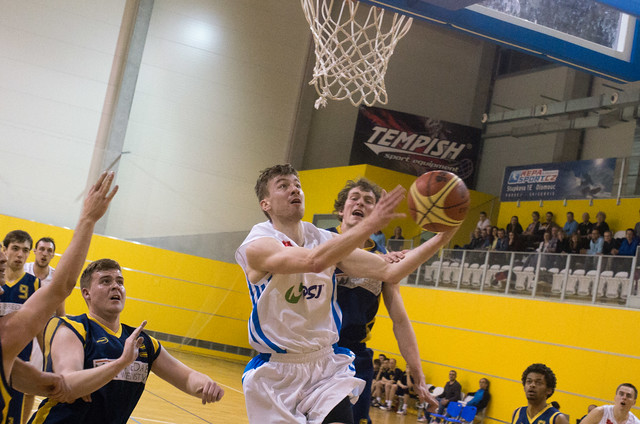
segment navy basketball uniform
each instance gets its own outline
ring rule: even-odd
[[[126,423],[144,390],[145,384],[154,360],[158,357],[161,347],[157,340],[142,332],[143,344],[139,349],[139,356],[135,361],[117,375],[114,379],[92,394],[90,403],[79,399],[70,404],[57,402],[46,399],[42,401],[36,413],[30,419],[29,424],[42,424],[59,423],[72,424],[76,423],[107,424]],[[92,318],[84,314],[79,316],[53,317],[45,329],[45,367],[47,371],[52,371],[50,347],[57,330],[63,325],[72,330],[84,345],[84,370],[104,365],[120,357],[126,340],[135,328],[122,324],[119,332],[115,333]]]
[[[512,420],[512,424],[555,424],[556,418],[560,414],[559,410],[555,408],[549,405],[535,416],[530,418],[527,414],[528,407],[521,407],[515,410],[513,416]]]

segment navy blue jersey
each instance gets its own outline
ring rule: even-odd
[[[90,395],[92,401],[88,403],[80,399],[71,404],[59,403],[46,399],[42,401],[36,413],[30,418],[29,423],[40,424],[60,423],[71,424],[89,423],[94,424],[125,424],[135,407],[143,391],[154,360],[158,357],[161,347],[156,339],[142,332],[143,344],[140,348],[138,358],[111,381]],[[50,346],[58,328],[65,326],[72,330],[84,345],[84,370],[100,366],[121,357],[126,339],[136,328],[122,324],[119,332],[115,333],[94,319],[84,314],[79,316],[55,317],[48,324],[45,331],[45,369],[52,372]]]
[[[535,416],[531,418],[528,417],[527,412],[528,407],[521,407],[515,410],[513,416],[512,420],[512,424],[554,424],[558,415],[560,414],[559,410],[549,405]]]
[[[19,310],[29,297],[34,294],[36,290],[40,288],[40,281],[37,277],[25,272],[21,277],[12,282],[5,281],[2,287],[4,292],[0,297],[0,316],[4,316],[12,312]],[[22,418],[23,400],[24,396],[21,392],[11,389],[10,392],[11,400],[7,406],[7,411],[5,415],[6,422],[10,424],[13,422],[17,424],[21,423]],[[29,344],[18,354],[18,358],[28,362],[31,356],[33,342],[29,342]]]
[[[0,384],[0,423],[5,424],[20,424],[20,421],[15,421],[15,419],[7,419],[8,415],[8,409],[12,395],[16,391],[9,386],[8,381],[4,373],[4,367],[0,365],[0,375],[1,379]],[[3,362],[1,342],[0,345],[0,364],[4,363]]]
[[[343,320],[338,345],[348,348],[355,352],[366,348],[366,341],[370,339],[370,332],[374,324],[379,305],[382,286],[382,281],[365,278],[351,278],[337,268],[335,274],[337,285],[337,297]],[[365,250],[374,253],[386,254],[386,249],[369,238],[365,246]],[[340,227],[327,229],[337,233],[341,233]]]

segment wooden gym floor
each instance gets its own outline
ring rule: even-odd
[[[148,379],[145,391],[127,424],[202,424],[206,423],[225,424],[229,423],[238,424],[248,424],[241,384],[242,372],[246,364],[207,356],[176,351],[169,349],[172,355],[192,368],[210,376],[225,389],[225,394],[221,402],[207,405],[202,405],[199,400],[184,393],[159,378],[152,373]],[[371,417],[374,424],[393,424],[416,423],[416,415],[403,416],[390,411],[383,411],[377,408],[372,408]],[[39,403],[41,399],[36,399],[36,407]]]

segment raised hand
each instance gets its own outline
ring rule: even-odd
[[[382,195],[371,214],[367,219],[371,221],[376,230],[384,228],[391,220],[405,217],[405,214],[395,212],[396,208],[405,197],[406,191],[402,186],[398,185],[391,191],[387,193],[383,191]]]
[[[123,352],[120,358],[127,364],[130,364],[134,362],[138,356],[139,350],[143,343],[143,338],[139,336],[141,332],[148,322],[145,320],[132,333],[126,340],[124,345]]]
[[[114,172],[103,172],[96,183],[91,188],[85,200],[81,216],[96,222],[103,216],[113,198],[118,190],[117,184],[110,192],[110,189],[114,179]]]

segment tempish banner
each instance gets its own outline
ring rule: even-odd
[[[501,196],[501,201],[555,200],[570,199],[611,198],[616,162],[615,158],[601,159],[552,163],[513,167],[506,167],[504,177]]]
[[[454,173],[464,180],[468,187],[472,188],[475,180],[476,164],[480,143],[480,129],[405,113],[374,107],[360,106],[349,164],[369,164],[417,176],[431,170],[445,170]]]

